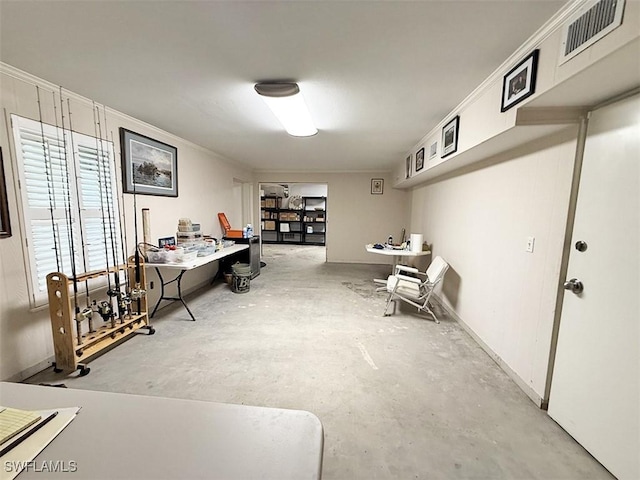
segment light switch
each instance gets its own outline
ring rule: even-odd
[[[528,238],[527,236],[526,248],[526,252],[531,253],[533,253],[534,249],[535,237],[531,236],[529,236]]]

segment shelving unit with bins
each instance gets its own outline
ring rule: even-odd
[[[326,197],[303,197],[303,244],[325,245],[326,241]]]
[[[325,245],[326,239],[326,197],[302,197],[302,209],[281,208],[282,204],[282,197],[261,197],[261,231],[263,243],[292,244]]]
[[[143,328],[148,330],[148,335],[156,332],[150,324],[147,309],[147,299],[144,294],[139,300],[132,301],[136,311],[129,314],[112,322],[108,322],[94,331],[82,333],[79,339],[78,334],[70,289],[73,279],[60,272],[55,272],[47,275],[47,281],[50,316],[53,336],[55,359],[54,368],[55,372],[80,369],[80,377],[88,374],[90,370],[85,364],[92,357],[128,337],[136,331]],[[76,281],[80,282],[109,275],[117,271],[122,272],[126,271],[130,289],[139,288],[146,290],[146,282],[144,260],[140,259],[139,272],[139,283],[135,281],[136,274],[135,260],[132,255],[126,265],[119,265],[106,270],[93,272],[78,276]]]
[[[283,197],[271,196],[266,197],[261,197],[261,234],[263,243],[279,243],[279,213]]]
[[[283,243],[300,243],[302,240],[302,210],[296,209],[281,209],[279,212],[279,223],[280,241]]]

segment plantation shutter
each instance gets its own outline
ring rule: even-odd
[[[123,262],[120,226],[120,215],[117,199],[115,173],[113,167],[113,153],[111,144],[88,136],[76,134],[77,159],[78,163],[79,199],[81,210],[85,244],[85,258],[87,265],[87,271],[101,270]]]
[[[12,115],[12,120],[17,156],[27,252],[30,269],[30,289],[34,306],[43,305],[47,300],[46,275],[58,270],[72,277],[74,260],[76,274],[103,269],[123,261],[120,231],[120,213],[118,207],[112,144],[89,136],[71,132],[49,125]]]

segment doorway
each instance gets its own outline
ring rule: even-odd
[[[326,263],[327,255],[328,231],[328,185],[324,183],[280,182],[269,183],[265,182],[259,184],[260,210],[260,234],[262,246],[275,245],[282,247],[291,247],[291,251],[303,249],[318,251]]]

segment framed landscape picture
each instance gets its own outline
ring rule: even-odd
[[[120,127],[121,153],[122,157],[123,193],[128,193],[177,197],[178,193],[177,160],[177,149],[172,146]]]

